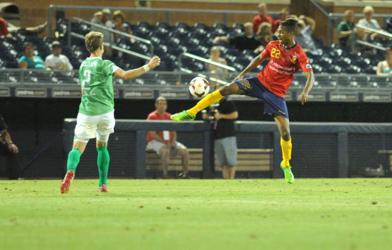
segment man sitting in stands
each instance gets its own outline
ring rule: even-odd
[[[355,19],[354,12],[351,10],[346,10],[344,14],[344,20],[343,20],[338,24],[337,29],[338,34],[339,42],[341,46],[347,48],[352,46],[353,44],[353,36],[355,29]]]
[[[55,41],[52,44],[52,54],[46,57],[45,62],[46,67],[51,69],[53,70],[72,71],[73,67],[70,62],[67,56],[64,55],[60,53],[62,53],[62,49],[60,43],[61,42]]]
[[[188,171],[189,153],[186,147],[182,144],[176,140],[177,136],[176,132],[172,131],[149,131],[147,135],[147,139],[148,143],[146,149],[155,151],[160,157],[161,162],[161,166],[163,173],[163,177],[166,178],[168,177],[168,168],[170,157],[175,157],[177,154],[181,156],[182,160],[183,171],[178,177],[184,178],[188,178]],[[155,106],[156,110],[152,112],[148,115],[147,120],[170,120],[171,113],[166,112],[167,108],[167,100],[162,96],[157,98],[155,102]]]
[[[372,6],[365,6],[363,10],[364,18],[363,18],[359,20],[357,25],[376,30],[381,30],[381,28],[377,20],[373,18],[374,10]],[[378,35],[378,34],[365,29],[359,28],[357,30],[358,35],[361,40],[374,40]]]

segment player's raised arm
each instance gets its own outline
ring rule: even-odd
[[[250,72],[254,69],[258,67],[264,60],[270,57],[271,49],[271,43],[270,43],[268,44],[267,44],[263,51],[259,55],[254,58],[253,59],[249,64],[234,80],[242,79],[246,74]]]
[[[250,72],[254,69],[264,61],[264,58],[260,55],[259,55],[252,59],[252,60],[246,68],[236,77],[234,81],[240,79],[242,79],[246,74]]]
[[[301,51],[299,54],[298,62],[299,66],[305,75],[306,75],[307,79],[305,86],[302,92],[299,97],[301,104],[304,105],[308,100],[308,96],[313,86],[315,80],[313,70],[308,58],[305,52]]]
[[[114,73],[115,76],[123,79],[126,80],[138,77],[144,74],[160,65],[160,58],[156,56],[153,56],[148,63],[142,67],[141,67],[134,69],[125,71],[119,68]]]

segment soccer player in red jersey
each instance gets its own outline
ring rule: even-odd
[[[273,116],[279,129],[281,137],[280,141],[283,159],[280,165],[284,173],[285,179],[288,183],[294,183],[294,176],[291,170],[290,160],[291,160],[292,145],[289,124],[289,118],[287,106],[284,97],[288,89],[292,82],[294,73],[299,70],[303,71],[307,78],[306,84],[302,92],[299,97],[302,105],[308,101],[308,95],[314,83],[314,75],[311,66],[305,53],[299,44],[294,41],[296,27],[297,29],[297,19],[288,19],[282,22],[278,30],[278,40],[270,42],[259,56],[255,57],[251,62],[236,78],[233,83],[211,93],[198,102],[194,107],[171,116],[173,121],[191,120],[195,119],[197,113],[214,103],[218,102],[225,96],[236,94],[252,96],[262,100],[264,103],[264,112]],[[243,77],[254,69],[266,59],[270,59],[268,63],[256,77],[248,78]]]

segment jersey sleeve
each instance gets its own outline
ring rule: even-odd
[[[272,43],[270,41],[265,47],[263,51],[261,53],[261,58],[264,59],[270,58],[270,55],[272,47]]]
[[[108,60],[106,60],[104,66],[104,71],[106,75],[112,75],[115,71],[119,69],[119,67],[114,63]]]
[[[312,67],[306,54],[302,49],[299,55],[298,61],[299,67],[304,72],[309,72],[313,71],[312,68]]]

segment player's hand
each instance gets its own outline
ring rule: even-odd
[[[216,111],[215,110],[214,115],[215,120],[220,120],[222,117],[220,113],[218,112],[220,111]]]
[[[9,144],[8,145],[8,149],[11,153],[16,154],[20,151],[19,150],[17,146],[15,144],[11,143]]]
[[[155,56],[151,58],[148,64],[149,68],[152,69],[153,69],[160,65],[161,59],[157,56]]]
[[[304,92],[303,92],[299,95],[299,99],[302,105],[304,105],[307,101],[308,103],[308,94]]]

